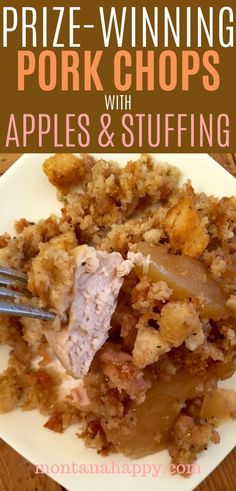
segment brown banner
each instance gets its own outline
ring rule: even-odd
[[[0,25],[1,33],[0,48],[1,70],[0,85],[1,107],[0,130],[0,152],[101,152],[105,150],[111,152],[155,151],[162,152],[234,152],[236,146],[235,82],[234,70],[235,58],[235,4],[234,0],[209,2],[181,1],[181,8],[178,1],[166,2],[154,2],[126,1],[113,3],[109,1],[48,1],[0,2]]]

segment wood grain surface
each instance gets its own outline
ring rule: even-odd
[[[0,439],[0,491],[62,491],[64,488],[45,475],[35,475],[34,466],[27,461]],[[194,491],[236,491],[236,448],[199,487]],[[212,154],[210,155],[236,177],[236,154]],[[0,154],[0,175],[4,173],[15,161],[21,154]]]

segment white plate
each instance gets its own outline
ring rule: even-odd
[[[117,491],[121,488],[126,491],[134,484],[137,491],[141,491],[145,485],[149,491],[170,489],[174,491],[189,491],[195,488],[225,457],[235,447],[236,421],[229,421],[220,427],[221,443],[217,445],[210,445],[207,451],[202,453],[197,461],[201,468],[201,474],[197,473],[188,479],[184,479],[180,476],[172,476],[164,467],[170,462],[166,450],[134,462],[138,465],[147,464],[163,465],[157,477],[148,476],[144,479],[141,466],[135,469],[142,473],[135,478],[126,473],[105,473],[106,467],[103,467],[103,473],[82,473],[84,469],[81,464],[88,464],[108,465],[107,469],[112,470],[111,463],[132,463],[129,459],[121,455],[115,455],[104,457],[98,456],[94,450],[84,448],[84,442],[75,436],[76,426],[71,428],[62,435],[54,433],[43,428],[44,418],[37,411],[23,412],[17,410],[8,414],[0,415],[0,437],[26,458],[34,464],[47,464],[51,471],[49,475],[69,490],[75,490],[87,488],[91,491],[101,490],[106,491]],[[61,207],[56,198],[56,191],[48,182],[42,171],[42,163],[49,154],[26,154],[19,159],[16,164],[9,169],[0,180],[0,233],[7,231],[12,233],[14,219],[24,217],[33,221],[47,217],[51,213],[59,213]],[[206,154],[155,154],[158,160],[174,164],[183,171],[183,179],[191,179],[196,190],[221,197],[236,195],[236,180]],[[57,467],[49,466],[74,463],[80,464],[80,474],[66,473],[56,473]],[[133,154],[102,154],[103,157],[123,163],[138,156]],[[0,358],[2,370],[8,353],[7,348],[2,348]],[[236,375],[225,383],[220,385],[235,388],[236,383]],[[117,472],[117,467],[112,469]]]

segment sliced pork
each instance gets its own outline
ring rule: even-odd
[[[118,294],[123,283],[124,276],[128,274],[132,268],[132,262],[129,260],[123,260],[121,254],[117,252],[110,253],[99,251],[86,245],[82,245],[74,249],[75,268],[74,273],[72,295],[72,300],[69,313],[69,324],[59,331],[53,330],[45,330],[45,335],[49,343],[55,354],[69,373],[76,378],[84,376],[88,371],[92,361],[96,353],[101,347],[107,339],[112,315],[116,307]]]

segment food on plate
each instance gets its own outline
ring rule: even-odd
[[[0,236],[0,263],[27,273],[31,304],[56,311],[56,321],[50,322],[5,316],[0,318],[0,340],[11,347],[8,366],[0,376],[1,412],[7,412],[19,407],[25,410],[37,408],[46,416],[45,428],[62,433],[71,424],[77,423],[86,445],[105,455],[117,451],[132,457],[141,457],[167,447],[173,463],[190,464],[210,442],[219,443],[217,424],[236,414],[236,392],[218,388],[218,382],[233,376],[236,366],[236,197],[219,199],[194,190],[190,182],[180,186],[180,171],[173,166],[154,162],[151,156],[145,155],[121,168],[118,164],[84,155],[59,154],[46,160],[42,168],[52,185],[56,186],[62,214],[32,224],[24,217],[16,222],[16,236],[11,238],[7,233]],[[55,357],[60,359],[63,369],[55,361]],[[73,382],[73,387],[65,384]]]

